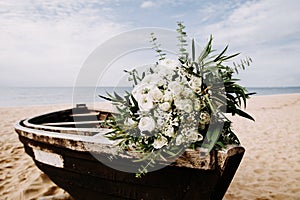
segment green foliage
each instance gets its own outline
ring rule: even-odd
[[[177,22],[178,28],[175,30],[178,32],[178,36],[177,36],[179,43],[177,46],[179,47],[179,50],[180,54],[179,59],[180,59],[184,60],[188,58],[188,53],[186,47],[188,46],[187,39],[187,35],[185,31],[184,32],[185,27],[182,22]]]
[[[250,115],[241,110],[242,105],[246,106],[246,101],[249,97],[256,93],[247,93],[246,88],[241,86],[236,82],[240,79],[235,79],[233,76],[234,72],[238,74],[239,69],[245,69],[252,62],[251,58],[247,57],[246,59],[242,60],[240,64],[233,63],[233,67],[230,67],[223,62],[228,61],[239,55],[240,53],[233,54],[228,56],[225,54],[228,48],[228,46],[225,47],[221,53],[217,54],[211,55],[214,51],[212,48],[212,42],[213,38],[210,36],[208,43],[200,54],[197,63],[192,63],[187,60],[183,63],[184,68],[193,72],[198,76],[202,78],[203,82],[206,87],[202,88],[203,92],[211,90],[213,94],[212,100],[223,104],[227,104],[227,112],[233,115],[237,114],[241,116],[249,119],[254,120]],[[214,111],[213,104],[208,96],[205,97],[213,112]],[[196,47],[192,46],[192,52],[195,52],[195,48]]]
[[[159,60],[163,60],[165,59],[165,55],[166,55],[160,48],[161,46],[162,45],[157,42],[157,38],[155,37],[154,33],[151,33],[150,36],[150,42],[153,46],[153,48],[157,53],[159,57]]]

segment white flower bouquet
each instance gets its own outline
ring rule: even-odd
[[[196,58],[195,53],[194,40],[192,40],[192,52],[190,57],[186,49],[187,45],[187,36],[184,30],[182,23],[178,23],[179,42],[180,52],[178,60],[171,60],[166,58],[166,54],[161,50],[156,38],[151,32],[151,40],[154,50],[158,53],[159,61],[154,64],[154,66],[145,70],[139,75],[138,70],[126,71],[129,75],[129,80],[133,81],[133,88],[132,92],[128,92],[122,97],[115,93],[102,98],[112,101],[118,111],[108,125],[112,128],[112,132],[108,133],[107,137],[113,140],[118,140],[118,145],[122,150],[138,152],[145,156],[141,156],[149,161],[148,165],[142,165],[140,171],[139,175],[147,172],[149,167],[154,164],[156,159],[162,159],[164,160],[178,156],[187,148],[200,149],[204,152],[209,152],[213,149],[220,149],[229,144],[239,144],[239,140],[230,128],[232,122],[226,117],[225,113],[236,114],[254,120],[251,116],[241,110],[242,105],[246,106],[246,100],[251,94],[247,93],[246,89],[237,83],[237,79],[233,78],[233,73],[238,73],[238,69],[243,69],[250,64],[251,59],[247,58],[241,61],[239,64],[233,63],[233,68],[224,63],[239,54],[227,56],[225,55],[227,47],[220,53],[212,56],[212,36],[209,40],[208,43],[200,55]]]

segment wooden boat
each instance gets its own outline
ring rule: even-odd
[[[212,152],[204,158],[200,158],[197,151],[188,150],[174,162],[157,171],[149,172],[141,178],[136,178],[134,173],[125,172],[117,170],[100,162],[96,155],[101,155],[103,159],[109,158],[110,150],[114,148],[114,143],[103,136],[109,129],[105,128],[101,122],[112,115],[107,109],[102,108],[98,110],[88,108],[84,105],[77,105],[76,108],[59,111],[23,120],[15,125],[15,129],[19,136],[20,141],[23,143],[26,153],[31,156],[38,168],[48,175],[51,180],[66,191],[76,200],[87,199],[115,199],[181,199],[185,199],[189,200],[194,199],[222,199],[233,178],[234,175],[244,154],[244,148],[240,146],[232,146],[222,151]],[[123,157],[120,159],[129,159]]]

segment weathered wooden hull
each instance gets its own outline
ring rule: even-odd
[[[88,138],[94,136],[82,135],[75,135],[73,128],[58,128],[56,133],[52,130],[46,130],[48,126],[42,127],[39,125],[36,127],[22,121],[15,126],[21,142],[23,142],[26,153],[32,157],[38,168],[48,175],[50,179],[60,187],[64,189],[75,199],[161,199],[222,199],[234,175],[243,156],[244,150],[242,147],[234,147],[227,150],[222,165],[218,162],[218,152],[210,154],[214,160],[212,169],[200,169],[171,165],[156,171],[150,172],[141,178],[135,178],[135,174],[119,171],[109,167],[102,163],[85,149],[83,142],[93,142]],[[109,141],[103,140],[103,146],[110,146]],[[99,154],[103,154],[100,150]],[[86,131],[86,128],[81,130]]]

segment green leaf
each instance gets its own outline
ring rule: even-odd
[[[209,129],[207,133],[207,137],[209,140],[209,142],[205,144],[205,145],[208,150],[209,153],[213,148],[217,141],[221,133],[222,128],[221,124],[220,126],[216,126],[213,130]]]
[[[204,95],[205,98],[207,103],[208,103],[211,110],[214,114],[216,114],[216,110],[215,110],[214,106],[213,106],[211,101],[207,95]]]
[[[150,43],[152,43],[153,47],[153,48],[158,54],[159,60],[163,60],[165,59],[165,55],[167,54],[163,53],[162,54],[162,50],[160,48],[161,45],[155,41],[158,39],[155,37],[154,38],[154,33],[151,33],[150,36]]]
[[[224,49],[214,60],[214,62],[218,61],[221,57],[227,50],[228,48],[228,44]]]
[[[123,98],[115,92],[114,93],[114,94],[117,100],[119,100],[123,101]]]
[[[254,121],[256,120],[251,116],[245,112],[239,109],[237,109],[236,108],[235,113],[241,116],[251,120]]]
[[[192,39],[192,61],[195,61],[195,48],[194,39]]]
[[[179,46],[179,50],[180,54],[179,58],[183,60],[187,60],[188,53],[184,47],[188,46],[186,38],[187,36],[185,31],[184,30],[185,26],[181,23],[183,22],[177,22],[178,28],[176,29],[178,34],[180,35],[177,36],[179,43],[177,46]]]
[[[205,58],[212,52],[211,49],[212,41],[213,39],[211,34],[209,40],[207,44],[203,50],[198,58],[198,63],[200,64],[204,59]]]
[[[241,53],[238,53],[231,55],[221,60],[223,61],[228,60],[239,55]]]
[[[112,101],[112,99],[104,96],[102,95],[98,95],[99,97],[104,99],[108,101]]]

